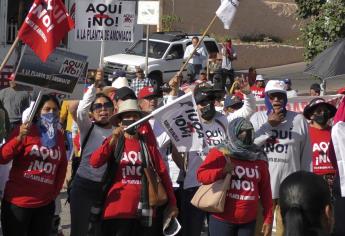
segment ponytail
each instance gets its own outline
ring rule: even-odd
[[[303,214],[303,208],[302,210],[299,206],[295,206],[288,209],[283,217],[284,223],[284,236],[306,236],[305,232],[306,226],[305,218]]]

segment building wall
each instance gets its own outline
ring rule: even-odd
[[[230,30],[224,30],[222,23],[217,19],[215,23],[212,27],[209,33],[213,33],[220,36],[230,36],[233,38],[239,38],[244,35],[251,36],[258,34],[265,34],[265,35],[278,37],[283,40],[293,40],[297,38],[299,34],[299,30],[301,22],[296,19],[296,13],[297,7],[293,0],[240,0],[240,5],[232,26]],[[211,20],[220,4],[220,0],[161,0],[163,4],[163,14],[174,14],[182,18],[182,22],[176,25],[175,29],[187,32],[196,32],[201,33],[207,26]]]

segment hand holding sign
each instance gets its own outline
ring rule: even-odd
[[[27,122],[27,123],[22,124],[20,127],[19,133],[17,137],[17,140],[21,142],[25,136],[26,137],[29,134],[31,125],[31,122]]]

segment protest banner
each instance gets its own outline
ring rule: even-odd
[[[4,68],[17,45],[20,39],[31,48],[44,63],[48,57],[54,50],[69,31],[74,27],[74,23],[72,19],[69,15],[62,1],[60,0],[35,0],[29,11],[29,12],[18,32],[18,34],[10,49],[3,60],[0,66],[0,72]]]
[[[110,41],[129,42],[133,42],[134,23],[135,23],[136,1],[103,0],[76,0],[75,17],[76,21],[75,32],[75,40],[80,41]]]
[[[204,132],[202,124],[198,113],[196,104],[194,100],[192,92],[190,92],[157,109],[147,116],[139,120],[126,128],[127,129],[134,127],[147,120],[153,117],[160,122],[162,126],[166,131],[169,136],[179,152],[192,151],[198,151],[203,150],[204,144]]]
[[[34,87],[44,88],[46,90],[50,90],[50,92],[56,92],[66,94],[72,94],[80,77],[85,77],[87,69],[87,57],[82,55],[65,51],[57,48],[47,59],[46,63],[42,63],[30,48],[26,47],[17,68],[15,80],[16,82]]]
[[[303,111],[306,105],[308,105],[310,101],[316,98],[317,97],[307,96],[296,96],[298,97],[289,98],[286,107],[287,110],[296,112],[301,113],[303,113]],[[339,95],[333,95],[319,96],[319,98],[323,98],[326,102],[330,103],[336,107],[339,103],[342,96],[342,95],[337,94]],[[256,110],[259,111],[265,111],[267,110],[265,104],[264,99],[258,99],[256,102]]]

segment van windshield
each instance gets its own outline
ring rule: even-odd
[[[148,55],[150,58],[154,58],[157,59],[162,58],[167,49],[169,45],[168,43],[157,42],[153,41],[149,41],[149,51]],[[141,56],[145,56],[146,54],[146,40],[140,40],[125,52],[127,54],[131,54]]]

